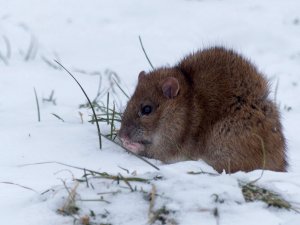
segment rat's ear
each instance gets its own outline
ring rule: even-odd
[[[164,80],[163,81],[161,86],[164,96],[168,98],[173,98],[177,96],[180,89],[179,83],[177,79],[173,77],[169,77]]]
[[[144,77],[146,76],[146,75],[145,71],[141,71],[139,74],[138,78],[139,80]]]

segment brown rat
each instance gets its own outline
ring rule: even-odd
[[[119,135],[125,147],[134,152],[147,157],[158,159],[167,163],[185,160],[193,160],[202,159],[220,172],[224,170],[228,172],[233,172],[241,170],[246,171],[257,169],[265,169],[277,171],[285,171],[287,165],[285,152],[286,148],[285,139],[282,133],[282,128],[277,107],[268,97],[269,93],[268,82],[249,61],[231,50],[227,50],[221,47],[216,47],[193,53],[189,55],[173,67],[159,68],[148,73],[140,72],[137,87],[127,106],[123,116]]]

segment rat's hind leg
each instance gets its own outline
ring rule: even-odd
[[[226,170],[226,172],[245,171],[249,171],[257,169],[265,169],[277,171],[285,171],[287,164],[285,160],[285,141],[281,131],[281,126],[276,108],[271,103],[266,105],[269,109],[268,113],[255,109],[252,107],[243,106],[240,110],[232,115],[228,116],[214,124],[212,128],[209,132],[203,158],[219,172]]]

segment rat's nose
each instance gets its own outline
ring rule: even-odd
[[[122,127],[121,128],[118,132],[118,134],[117,134],[121,141],[123,142],[123,140],[128,139],[129,139],[129,137],[127,129],[126,129]]]
[[[131,139],[134,134],[135,127],[132,125],[124,125],[122,126],[121,124],[121,127],[118,133],[119,138],[122,139],[122,138],[125,139]]]
[[[124,137],[120,138],[120,139],[123,145],[124,146],[128,145],[130,143],[130,139],[127,137]]]

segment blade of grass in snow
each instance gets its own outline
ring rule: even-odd
[[[97,118],[93,105],[85,91],[81,85],[77,80],[71,73],[70,71],[65,68],[62,64],[55,60],[54,61],[64,69],[75,81],[79,86],[87,99],[93,112],[95,119],[98,132],[99,141],[100,149],[102,149],[102,142],[100,128]]]
[[[262,171],[260,177],[259,177],[256,179],[250,182],[249,184],[253,184],[262,178],[264,173],[266,161],[266,156],[265,145],[263,140],[262,137],[256,134],[252,134],[257,137],[261,143],[262,150],[263,156],[262,167]]]
[[[61,67],[60,67],[53,63],[47,58],[45,56],[41,56],[41,58],[47,65],[56,70],[61,70]]]
[[[111,139],[113,139],[112,135],[113,136],[114,127],[114,125],[115,119],[114,121],[115,117],[114,119],[115,115],[115,105],[113,102],[113,112],[111,120]]]
[[[0,184],[4,184],[17,186],[28,190],[32,191],[36,193],[37,193],[39,192],[31,188],[18,184],[12,182],[8,182],[4,181],[5,182],[0,182]]]
[[[27,52],[24,59],[26,61],[30,61],[28,60],[34,59],[37,53],[38,46],[37,41],[34,35],[27,30],[27,31],[30,35],[30,44],[29,44]]]
[[[139,36],[139,41],[145,56],[152,69],[154,70],[154,67],[151,62],[144,48],[142,41],[141,36]]]
[[[121,178],[118,176],[109,174],[105,172],[100,172],[93,170],[76,166],[70,165],[68,164],[55,161],[49,161],[47,162],[43,162],[27,164],[23,164],[18,166],[18,167],[22,167],[38,165],[49,164],[56,164],[61,165],[75,169],[76,169],[88,172],[92,174],[93,175],[97,175],[103,178],[115,180],[120,180],[127,179],[128,181],[147,182],[150,180],[142,178],[136,177],[125,177]],[[82,180],[78,179],[78,181],[86,182],[86,180]]]
[[[109,109],[108,111],[109,105],[109,91],[107,94],[107,124],[109,124]]]
[[[41,120],[40,113],[39,101],[38,100],[36,89],[34,88],[35,99],[36,101],[38,116],[38,122],[42,121]]]
[[[3,37],[4,42],[6,46],[6,57],[8,60],[11,56],[11,47],[10,42],[6,36],[5,35],[1,36]]]
[[[121,87],[115,79],[112,80],[116,83],[117,86],[128,99],[130,98],[128,94],[126,94],[126,93]]]
[[[6,58],[1,54],[1,53],[0,51],[0,60],[2,60],[6,66],[8,66],[8,62]]]
[[[51,114],[63,122],[65,122],[61,117],[54,113],[51,113]]]

